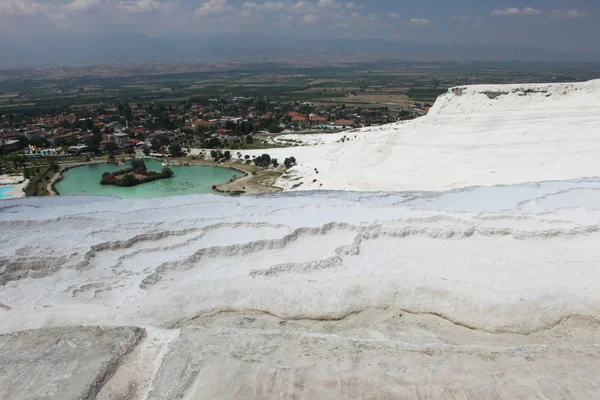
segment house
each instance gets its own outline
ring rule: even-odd
[[[45,134],[40,130],[31,130],[25,132],[25,137],[27,137],[29,139],[41,138]]]
[[[19,150],[18,145],[20,141],[18,140],[14,140],[10,139],[0,138],[0,153],[2,154],[6,154],[14,151]]]
[[[113,135],[114,139],[114,141],[117,145],[119,148],[123,148],[130,144],[130,139],[129,134],[120,132],[122,133],[116,133]]]
[[[205,120],[203,120],[200,119],[193,122],[192,125],[193,128],[198,128],[211,126],[214,125],[210,122]]]
[[[326,116],[320,116],[315,114],[311,114],[310,117],[310,121],[314,123],[327,123],[328,121],[328,117]]]

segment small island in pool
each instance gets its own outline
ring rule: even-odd
[[[153,171],[148,171],[143,159],[137,159],[132,161],[132,167],[130,168],[113,172],[104,172],[100,183],[103,185],[111,185],[129,187],[162,179],[168,179],[173,177],[173,171],[167,167],[163,168],[160,173]]]

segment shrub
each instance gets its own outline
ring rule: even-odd
[[[271,158],[269,154],[264,154],[261,156],[257,157],[253,160],[255,164],[256,165],[260,167],[266,168],[267,167],[271,164]]]
[[[182,146],[178,143],[172,143],[169,147],[169,151],[173,157],[180,157],[183,155],[182,150]]]
[[[291,166],[296,165],[296,159],[293,157],[289,157],[284,160],[284,165],[288,168],[293,167]]]
[[[171,177],[173,176],[173,172],[170,168],[166,167],[164,167],[161,172],[162,175],[166,177]]]
[[[125,174],[122,179],[121,182],[122,186],[126,186],[126,187],[130,186],[134,186],[136,184],[136,180],[134,175],[130,174]]]
[[[53,162],[51,162],[49,167],[51,171],[57,172],[60,168],[59,165]]]

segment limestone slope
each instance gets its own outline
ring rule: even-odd
[[[285,188],[370,191],[385,190],[446,190],[477,185],[510,184],[560,179],[575,179],[600,175],[600,136],[597,131],[600,124],[600,80],[581,83],[560,84],[494,85],[457,87],[440,96],[427,116],[411,122],[355,130],[323,138],[321,145],[289,149],[273,149],[268,153],[280,159],[294,155],[300,164],[287,179],[280,179],[279,184]],[[342,143],[335,142],[344,136],[351,139]]]
[[[0,204],[0,352],[0,399],[31,399],[54,395],[61,398],[140,399],[219,398],[225,399],[418,398],[433,399],[594,398],[600,389],[597,378],[600,371],[600,299],[597,243],[600,239],[600,182],[594,179],[508,186],[486,187],[442,192],[366,193],[313,192],[249,198],[194,196],[132,201],[95,197],[72,197],[5,201]]]

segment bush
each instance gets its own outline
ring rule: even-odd
[[[182,150],[182,146],[178,143],[172,143],[169,147],[169,151],[173,157],[180,157],[183,155]]]
[[[231,152],[229,151],[225,151],[223,155],[223,156],[226,160],[230,160],[231,158]]]
[[[164,167],[161,172],[161,176],[162,175],[166,177],[171,177],[173,176],[173,172],[170,168],[166,167]]]
[[[104,172],[102,175],[102,178],[105,178],[109,176],[110,175],[112,175],[108,172]]]
[[[60,169],[59,165],[53,162],[51,162],[49,167],[51,171],[56,172]]]
[[[256,166],[263,167],[263,168],[268,167],[271,163],[271,158],[269,154],[264,154],[261,156],[257,157],[253,160]]]
[[[23,176],[25,179],[29,179],[31,177],[31,173],[30,172],[26,167],[23,171]]]
[[[136,183],[136,179],[134,175],[132,174],[125,174],[122,179],[121,182],[122,186],[126,186],[126,187],[130,186],[134,186]]]
[[[288,168],[293,167],[291,166],[296,165],[296,161],[295,157],[289,157],[284,160],[284,165]]]

